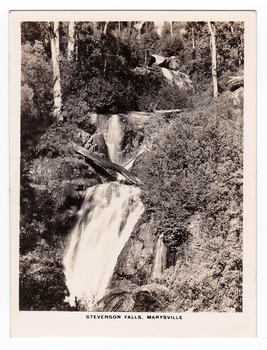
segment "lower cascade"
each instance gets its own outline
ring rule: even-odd
[[[164,271],[166,267],[166,248],[163,241],[163,235],[160,235],[157,242],[156,249],[155,261],[154,265],[153,276],[155,278],[159,278]]]
[[[66,282],[69,292],[68,302],[71,306],[75,306],[79,302],[87,311],[91,311],[96,303],[103,297],[111,279],[119,255],[125,244],[129,238],[134,227],[144,210],[144,207],[140,199],[140,189],[136,187],[120,184],[115,182],[95,186],[88,189],[85,196],[84,202],[78,214],[78,220],[70,236],[70,240],[63,261]]]

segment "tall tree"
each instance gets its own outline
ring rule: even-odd
[[[103,34],[106,35],[109,23],[109,21],[106,21],[104,24],[103,30]]]
[[[192,35],[192,47],[194,51],[195,48],[195,43],[194,32],[194,28],[193,25],[191,29]]]
[[[68,47],[67,56],[69,61],[72,61],[74,52],[75,44],[75,22],[71,21],[69,23],[69,30]]]
[[[218,89],[217,74],[216,55],[216,39],[215,26],[209,21],[207,22],[210,33],[210,48],[211,52],[212,68],[212,73],[213,91],[213,97],[216,98],[218,97]]]
[[[170,21],[170,35],[173,36],[173,21]]]
[[[142,21],[136,21],[133,26],[137,31],[137,39],[140,39],[141,35],[141,30],[143,26],[143,24],[146,22]]]
[[[50,27],[51,49],[52,60],[53,70],[53,82],[54,82],[53,86],[54,104],[54,108],[53,113],[55,120],[60,121],[64,120],[63,119],[61,115],[62,101],[61,84],[60,69],[59,62],[60,58],[59,43],[59,22],[54,22]]]

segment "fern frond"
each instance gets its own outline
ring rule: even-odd
[[[129,312],[133,311],[135,305],[135,301],[132,295],[128,294],[126,294],[121,305],[119,310],[117,311],[124,312]]]

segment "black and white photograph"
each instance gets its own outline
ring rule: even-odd
[[[218,18],[209,14],[194,18],[187,14],[151,12],[143,14],[132,12],[108,16],[91,13],[88,19],[74,13],[47,17],[35,15],[29,21],[26,16],[19,20],[19,43],[16,47],[19,75],[18,113],[12,125],[17,125],[17,188],[16,192],[17,232],[13,236],[13,284],[16,314],[30,315],[32,322],[38,314],[80,317],[88,324],[99,318],[97,327],[103,327],[100,322],[124,322],[128,319],[139,327],[148,322],[176,322],[176,329],[188,317],[213,315],[241,318],[248,310],[250,327],[243,331],[254,333],[255,299],[255,209],[253,183],[244,188],[254,174],[253,152],[255,145],[245,133],[253,130],[255,119],[255,85],[245,52],[253,40],[246,40],[255,18],[250,14],[248,27],[244,13],[238,12]],[[252,95],[252,106],[246,110],[246,102]],[[246,76],[252,76],[252,87],[247,84]],[[249,225],[245,224],[247,214],[252,216]],[[252,153],[246,162],[247,149]],[[247,209],[247,197],[252,208]],[[249,55],[254,58],[253,46]],[[250,173],[245,175],[245,165]],[[253,304],[248,308],[247,299]]]

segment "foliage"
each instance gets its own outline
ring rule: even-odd
[[[31,151],[38,141],[39,136],[41,135],[52,122],[52,117],[51,113],[53,104],[52,83],[52,69],[43,46],[41,42],[35,41],[32,46],[28,41],[22,47],[21,70],[21,141],[22,155],[26,157],[26,156],[31,154]]]
[[[143,201],[153,217],[158,223],[157,235],[164,234],[164,242],[172,256],[170,260],[174,266],[163,276],[172,280],[163,285],[176,292],[173,297],[173,307],[177,311],[184,311],[192,308],[196,311],[201,311],[215,309],[225,312],[228,308],[241,311],[242,257],[242,162],[242,110],[234,109],[227,97],[221,96],[217,101],[203,100],[193,110],[179,114],[155,134],[149,128],[146,133],[152,133],[153,137],[150,151],[140,156],[135,168],[135,172],[142,180],[144,184],[143,193]],[[190,221],[194,215],[200,215],[203,225],[204,238],[194,236],[190,227]],[[209,303],[206,299],[206,289],[218,291],[212,293],[213,301]],[[222,263],[224,272],[217,276],[214,271],[220,270]],[[192,281],[193,285],[188,287],[189,276],[193,276]],[[229,282],[229,289],[226,295],[224,289]],[[192,249],[195,243],[200,250]],[[194,288],[198,289],[193,296]],[[222,258],[228,254],[228,259]],[[203,293],[202,298],[198,293]]]
[[[184,50],[181,54],[181,57],[191,78],[195,84],[195,88],[201,90],[201,86],[211,80],[210,38],[206,22],[188,22],[186,28],[186,35],[188,40],[184,44]],[[243,66],[244,60],[244,22],[214,22],[216,34],[216,45],[217,67],[217,75],[220,83],[221,76],[227,72],[235,72]]]
[[[164,110],[173,109],[186,108],[190,106],[190,100],[188,91],[184,91],[177,86],[162,85],[162,87],[152,93],[151,90],[146,93],[142,94],[138,99],[138,109],[145,111]]]
[[[149,284],[141,286],[136,285],[130,282],[124,282],[122,286],[118,285],[117,287],[110,289],[100,301],[96,305],[96,311],[117,312],[140,312],[138,311],[146,312],[163,311],[166,306],[170,293],[168,289],[160,284],[154,283]]]
[[[172,56],[179,56],[180,52],[182,52],[184,48],[183,42],[180,35],[178,34],[176,34],[172,36],[169,35],[161,37],[158,44],[160,49],[160,54],[163,54],[161,55],[169,57]]]
[[[59,249],[51,249],[51,246],[47,244],[44,240],[40,240],[37,247],[32,251],[25,255],[21,256],[20,263],[20,310],[40,310],[44,311],[61,310],[66,310],[70,307],[64,304],[64,299],[67,293],[64,281],[64,276],[60,257],[61,253]]]
[[[82,146],[96,131],[96,126],[91,120],[90,113],[121,113],[134,110],[151,111],[158,109],[191,108],[180,114],[174,113],[164,117],[155,115],[152,123],[147,123],[143,135],[149,151],[138,158],[133,170],[143,181],[143,201],[147,209],[146,218],[152,216],[158,224],[156,236],[163,234],[168,254],[168,268],[160,280],[151,280],[148,285],[138,286],[131,282],[115,285],[97,306],[106,311],[154,311],[214,311],[241,311],[242,291],[242,114],[242,74],[244,59],[244,24],[237,22],[216,22],[217,70],[221,91],[232,90],[222,95],[215,101],[210,98],[211,65],[209,33],[205,22],[173,23],[173,36],[167,26],[163,32],[163,37],[159,37],[152,22],[145,22],[139,34],[132,22],[110,22],[106,32],[104,22],[76,22],[76,45],[73,60],[67,59],[68,23],[60,22],[60,64],[63,122],[55,125],[52,117],[53,103],[53,77],[49,36],[49,24],[42,22],[23,22],[21,26],[21,138],[20,289],[20,309],[25,310],[67,310],[64,301],[66,293],[61,261],[61,255],[65,238],[74,222],[76,213],[81,203],[83,190],[101,181],[95,171],[72,152],[71,140]],[[175,55],[182,61],[184,71],[190,74],[196,92],[192,97],[190,92],[165,84],[160,68],[147,67],[149,55],[154,53],[170,56]],[[202,226],[200,235],[189,224],[197,214],[201,218]],[[233,89],[239,96],[233,98]]]
[[[209,232],[194,236],[188,244],[185,256],[180,256],[174,266],[169,268],[158,282],[167,286],[172,293],[168,307],[168,311],[178,312],[193,311],[191,312],[210,311],[238,312],[242,311],[242,245],[239,235],[232,231],[228,235],[226,239],[219,237],[210,237]]]

